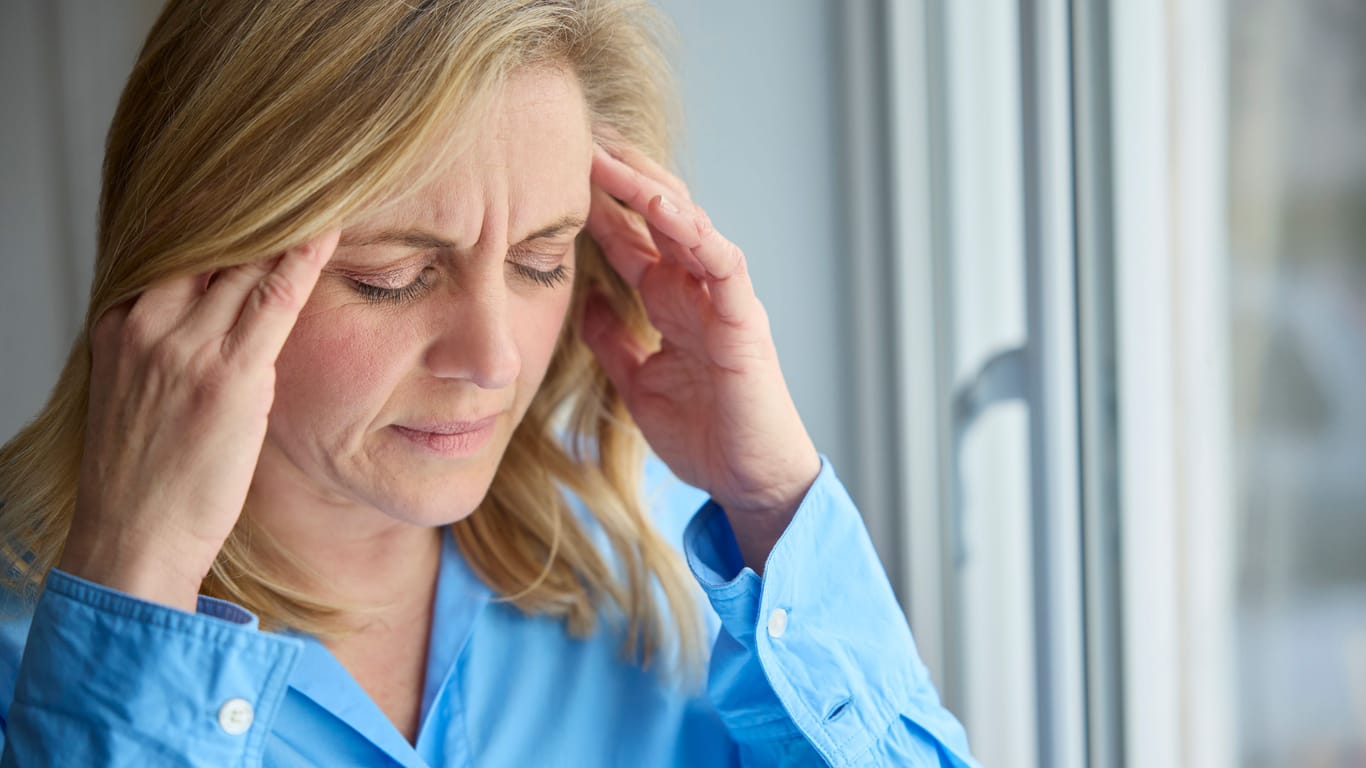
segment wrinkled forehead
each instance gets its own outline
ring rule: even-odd
[[[431,231],[455,243],[458,248],[500,247],[519,242],[551,221],[570,215],[586,216],[591,197],[589,183],[592,154],[592,136],[589,114],[576,78],[560,70],[538,69],[516,72],[493,100],[473,132],[460,131],[464,140],[449,140],[423,154],[417,167],[431,169],[419,186],[402,192],[374,213],[349,226],[344,236],[381,229],[410,228]]]

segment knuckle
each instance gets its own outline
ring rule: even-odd
[[[299,299],[296,287],[286,278],[275,272],[270,272],[263,276],[258,282],[253,292],[254,299],[261,308],[273,310],[291,310],[295,308]]]
[[[135,305],[118,325],[118,329],[122,347],[126,349],[140,349],[151,345],[154,341],[155,337],[152,319],[146,311],[139,311],[138,307]]]
[[[746,270],[746,261],[743,252],[738,246],[733,243],[727,242],[726,260],[727,260],[731,274],[743,274]]]
[[[185,365],[185,357],[179,346],[168,339],[163,339],[142,349],[142,354],[146,365],[155,370],[166,372],[176,372],[182,370]]]
[[[694,218],[694,223],[699,239],[704,241],[716,234],[715,228],[707,215],[699,208]]]
[[[223,399],[228,390],[228,377],[217,375],[210,375],[206,372],[191,378],[191,397],[195,408],[211,408],[217,406]]]

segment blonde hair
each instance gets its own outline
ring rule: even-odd
[[[90,330],[101,314],[160,280],[261,259],[360,215],[422,180],[415,159],[441,135],[453,112],[475,127],[492,96],[515,69],[541,65],[566,68],[578,76],[596,135],[614,134],[666,163],[676,114],[655,11],[639,0],[440,0],[383,2],[288,0],[259,3],[171,0],[151,31],[120,101],[107,141],[99,221],[99,248],[86,323],[45,408],[0,451],[0,540],[7,548],[6,587],[32,598],[59,557],[73,519],[91,376]],[[615,606],[626,621],[625,650],[645,666],[675,637],[682,660],[698,658],[701,624],[693,589],[676,550],[656,531],[639,497],[644,443],[617,394],[578,337],[577,306],[591,285],[604,294],[644,340],[656,342],[638,297],[608,266],[586,233],[577,242],[575,303],[541,388],[512,439],[486,497],[474,514],[450,527],[471,568],[495,591],[527,613],[558,617],[579,637],[594,631],[604,608]],[[259,615],[265,628],[289,627],[323,635],[335,630],[338,607],[315,598],[271,564],[289,556],[244,514],[202,586],[203,593],[236,601]],[[561,495],[561,485],[579,495],[610,544],[611,554],[600,551]],[[567,414],[567,438],[557,434],[556,416]]]

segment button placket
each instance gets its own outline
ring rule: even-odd
[[[782,608],[776,608],[770,612],[767,624],[767,631],[770,637],[776,639],[781,638],[787,629],[789,617],[787,611]]]

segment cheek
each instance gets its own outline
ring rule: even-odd
[[[554,351],[566,317],[571,295],[570,290],[564,290],[551,299],[529,303],[518,313],[520,342],[523,364],[522,382],[524,386],[537,387],[544,375]]]
[[[356,410],[374,410],[379,404],[373,402],[376,393],[384,392],[390,369],[395,369],[396,339],[387,338],[375,329],[346,319],[343,312],[324,312],[300,319],[282,350],[276,366],[276,402],[272,412],[272,421],[280,420],[293,425],[324,429],[331,423],[354,421],[347,415]]]

